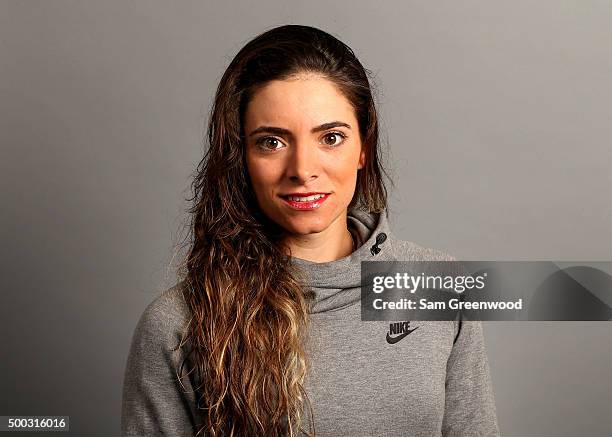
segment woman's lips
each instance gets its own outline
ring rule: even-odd
[[[317,199],[304,201],[292,200],[289,198],[302,197],[293,195],[285,196],[281,196],[284,202],[294,209],[299,210],[313,210],[319,208],[324,201],[332,194],[330,193],[317,193],[323,196]],[[308,196],[302,196],[305,197],[310,197]]]

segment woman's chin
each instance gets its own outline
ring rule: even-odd
[[[296,235],[305,235],[322,232],[329,226],[329,223],[322,217],[309,216],[311,217],[287,217],[284,221],[284,228],[290,233]]]

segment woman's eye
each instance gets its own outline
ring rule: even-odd
[[[271,150],[269,151],[275,150],[281,146],[282,144],[279,140],[273,137],[263,137],[257,141],[256,144],[266,150]]]
[[[331,146],[338,146],[346,137],[345,135],[339,132],[330,132],[324,136],[324,141],[326,145]]]

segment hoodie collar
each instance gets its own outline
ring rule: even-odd
[[[361,261],[390,261],[394,259],[392,247],[395,240],[390,230],[386,209],[379,213],[373,213],[353,208],[348,213],[347,222],[349,229],[357,239],[358,248],[348,256],[333,261],[320,263],[292,257],[292,262],[303,274],[303,280],[302,285],[312,289],[315,298],[310,312],[317,313],[337,310],[358,302],[361,297]]]

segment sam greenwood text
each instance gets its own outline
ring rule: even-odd
[[[442,301],[429,301],[424,298],[419,299],[418,302],[412,299],[403,298],[396,301],[385,301],[379,298],[373,300],[373,307],[377,310],[400,310],[404,309],[413,310],[417,309],[430,310],[444,310],[448,309],[455,310],[475,310],[486,309],[493,310],[497,309],[502,310],[523,310],[523,299],[521,298],[516,301],[461,301],[456,298],[451,298],[448,302]]]

